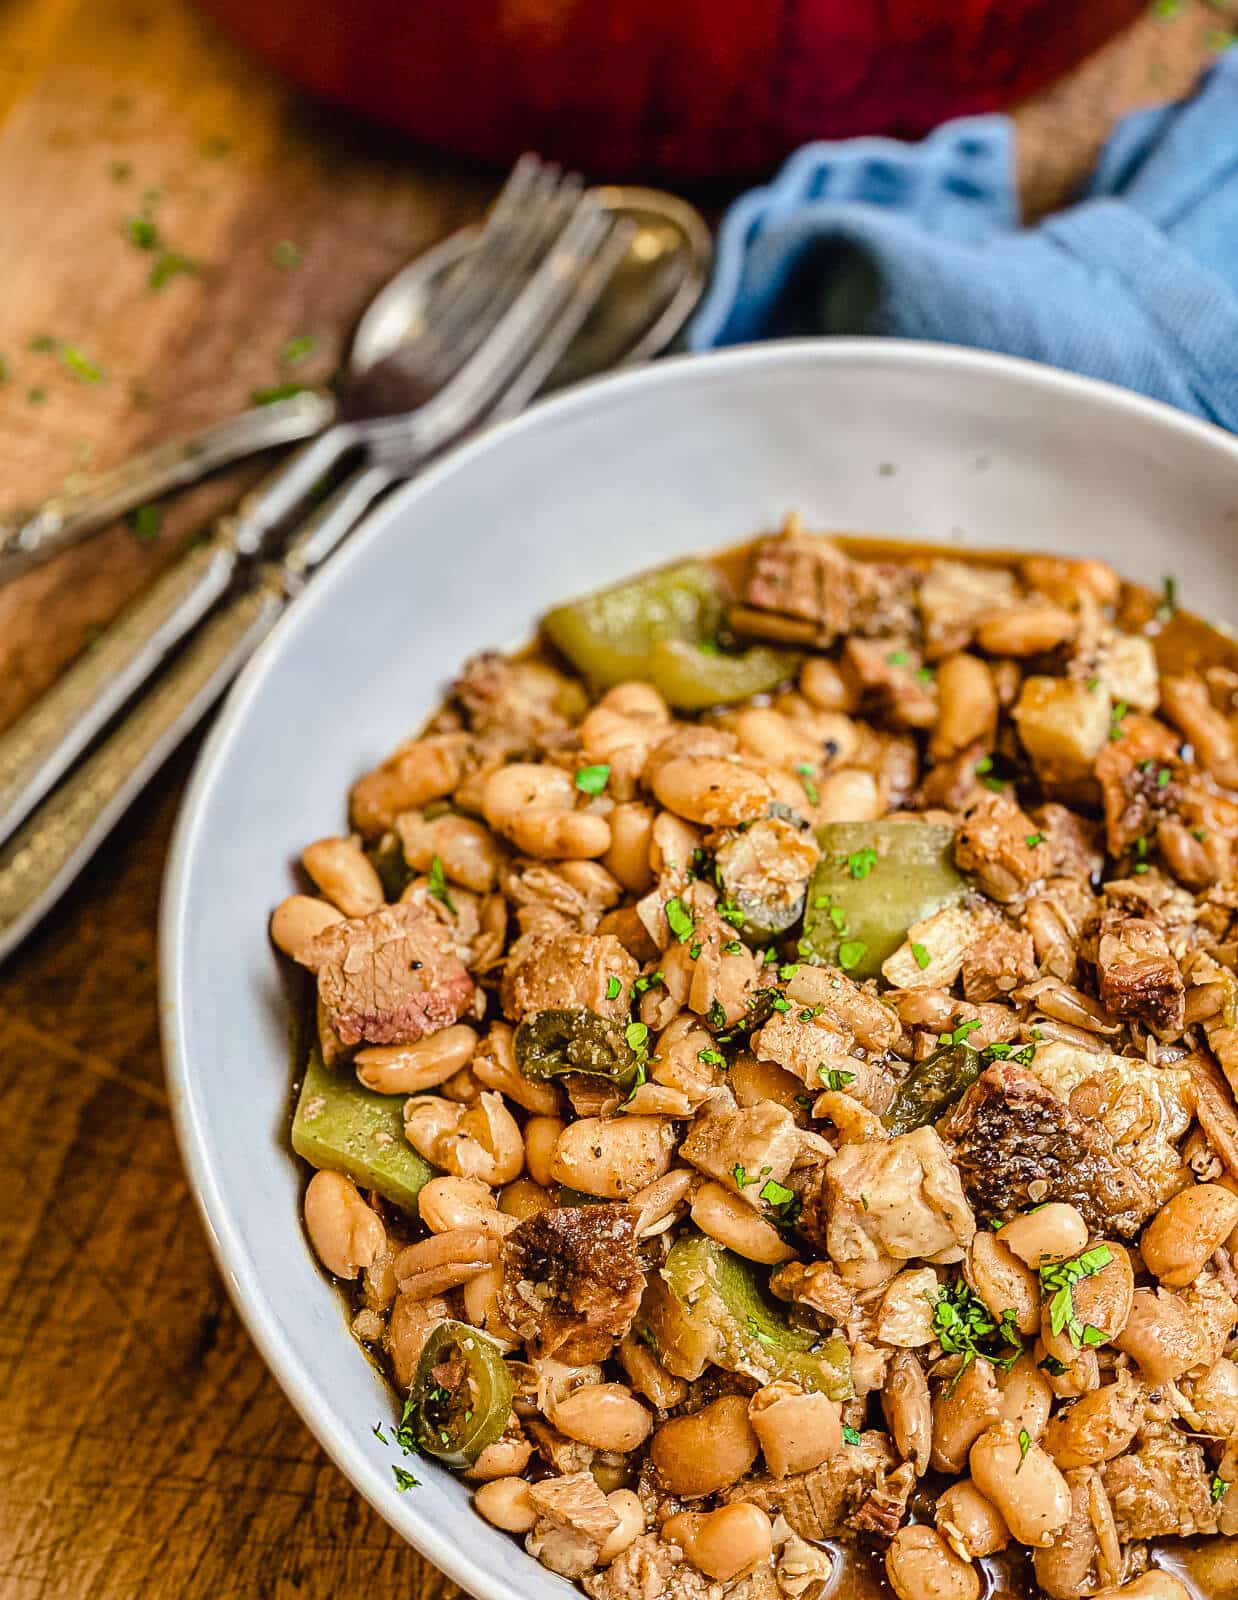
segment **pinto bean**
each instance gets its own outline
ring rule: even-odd
[[[1000,1321],[1007,1311],[1014,1311],[1014,1324],[1022,1335],[1032,1335],[1040,1326],[1040,1295],[1038,1277],[1014,1252],[1004,1240],[988,1230],[981,1229],[973,1236],[963,1267],[964,1278],[984,1303],[994,1319]]]
[[[668,1171],[677,1137],[672,1123],[661,1117],[627,1115],[611,1119],[596,1117],[582,1118],[567,1126],[557,1139],[549,1170],[554,1180],[591,1195],[612,1199],[627,1199]]]
[[[1072,1258],[1086,1247],[1089,1235],[1086,1222],[1074,1206],[1058,1202],[1051,1202],[1031,1211],[1018,1215],[1000,1229],[996,1237],[1030,1268],[1037,1269],[1044,1263]]]
[[[412,1094],[440,1086],[469,1064],[476,1048],[478,1037],[474,1029],[463,1023],[449,1026],[408,1044],[367,1047],[357,1052],[354,1063],[359,1081],[367,1088],[382,1094]]]
[[[272,940],[281,951],[295,960],[300,960],[314,938],[326,928],[343,919],[344,913],[326,900],[309,895],[295,894],[284,899],[276,908],[271,917],[270,928]]]
[[[661,1530],[665,1541],[681,1545],[689,1562],[707,1576],[721,1582],[728,1582],[768,1561],[772,1548],[772,1526],[767,1515],[754,1504],[739,1501],[710,1512],[683,1512],[669,1518]]]
[[[302,864],[322,894],[347,917],[363,917],[384,905],[384,894],[378,874],[355,838],[330,837],[321,839],[305,847],[302,853]]]
[[[1216,1183],[1200,1183],[1180,1191],[1172,1197],[1145,1228],[1140,1240],[1140,1252],[1145,1266],[1167,1289],[1185,1288],[1199,1275],[1207,1261],[1238,1224],[1238,1196]]]
[[[668,1491],[687,1499],[719,1492],[737,1481],[755,1463],[760,1444],[748,1418],[748,1402],[741,1394],[720,1396],[694,1413],[670,1419],[655,1429],[649,1447],[650,1457]]]
[[[997,1507],[980,1492],[969,1478],[963,1478],[947,1487],[937,1499],[934,1508],[934,1518],[938,1531],[960,1558],[971,1561],[997,1553],[1009,1544],[1010,1533]]]

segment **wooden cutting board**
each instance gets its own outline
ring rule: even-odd
[[[302,1426],[252,1348],[214,1268],[172,1140],[157,1037],[155,919],[164,850],[193,750],[183,751],[138,804],[71,897],[0,974],[0,1592],[6,1600],[321,1599],[349,1594],[413,1600],[455,1592],[356,1496]],[[482,210],[495,182],[305,103],[234,48],[182,0],[10,0],[0,12],[0,513],[135,448],[241,407],[254,389],[330,374],[358,311],[392,270]],[[156,527],[119,527],[0,594],[0,724],[7,724],[246,480],[240,473],[180,497]],[[1187,90],[1232,22],[1205,0],[1163,0],[1144,20],[1019,115],[1019,178],[1029,213],[1057,204],[1077,181],[1118,113]]]

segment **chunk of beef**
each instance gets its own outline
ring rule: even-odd
[[[1192,1535],[1217,1532],[1217,1513],[1210,1496],[1210,1474],[1201,1444],[1178,1431],[1155,1424],[1139,1436],[1135,1448],[1103,1464],[1100,1469],[1119,1536],[1124,1541]]]
[[[795,1533],[803,1539],[815,1541],[848,1536],[872,1525],[874,1494],[887,1491],[898,1467],[898,1458],[887,1435],[874,1429],[861,1432],[858,1443],[849,1445],[810,1472],[777,1478],[759,1475],[740,1481],[721,1496],[726,1503],[745,1501],[756,1505],[772,1516],[781,1513]]]
[[[879,1053],[895,1049],[903,1032],[898,1016],[889,1004],[835,969],[801,964],[787,984],[787,997],[797,1005],[814,1010],[821,1017],[832,1021],[838,1031],[851,1034],[867,1050]]]
[[[508,900],[515,906],[522,932],[555,933],[569,931],[593,933],[606,911],[617,905],[622,896],[621,887],[599,863],[593,861],[556,863],[519,859],[502,875],[501,887]]]
[[[934,1256],[967,1245],[975,1233],[975,1221],[956,1170],[935,1129],[926,1127],[887,1141],[851,1144],[844,1147],[826,1166],[827,1247],[831,1258],[847,1281],[860,1281],[871,1268],[881,1269],[887,1262]]]
[[[938,716],[938,697],[935,684],[920,675],[921,662],[918,653],[904,648],[891,651],[888,642],[850,637],[844,647],[841,660],[843,676],[866,712],[897,727],[925,729],[933,726]]]
[[[530,750],[543,740],[565,731],[582,717],[588,703],[581,685],[548,665],[532,660],[513,660],[496,652],[482,652],[470,658],[453,686],[454,695],[468,715],[471,728],[480,734],[494,730],[519,737]]]
[[[921,580],[918,596],[928,654],[936,658],[964,649],[972,642],[977,623],[986,615],[1015,603],[1016,593],[1013,575],[1007,570],[951,561],[935,561]]]
[[[807,884],[821,854],[811,830],[782,817],[760,818],[744,830],[728,830],[715,841],[715,863],[719,884],[725,896],[762,926],[778,932],[790,927],[801,913]]]
[[[598,1359],[608,1352],[612,1341],[627,1334],[639,1306],[646,1279],[637,1254],[636,1213],[629,1205],[596,1205],[552,1209],[529,1218],[504,1238],[502,1254],[503,1278],[499,1298],[502,1320],[546,1357],[569,1344],[577,1361]]]
[[[1037,848],[1044,858],[1044,870],[1055,877],[1082,880],[1090,879],[1105,864],[1100,824],[1065,806],[1055,803],[1047,803],[1034,812],[1037,828],[1042,836],[1042,842]]]
[[[548,1478],[529,1486],[529,1498],[538,1519],[526,1538],[525,1550],[551,1570],[567,1578],[581,1578],[594,1567],[600,1550],[607,1538],[619,1525],[619,1519],[590,1472],[584,1471],[564,1476]]]
[[[1148,1184],[1117,1155],[1111,1135],[1101,1125],[1078,1116],[1031,1072],[1005,1061],[987,1069],[940,1126],[942,1135],[961,1176],[968,1197],[981,1220],[1009,1216],[1047,1199],[1075,1204],[1095,1232],[1131,1239],[1157,1206]]]
[[[1135,1017],[1147,1022],[1160,1037],[1172,1040],[1182,1032],[1185,1018],[1185,986],[1179,967],[1171,953],[1162,925],[1154,919],[1131,916],[1117,910],[1109,910],[1102,915],[1097,954],[1099,997],[1113,1017]]]
[[[994,919],[982,923],[979,936],[970,944],[962,958],[961,973],[963,992],[969,1001],[979,1003],[1004,999],[1018,986],[1033,979],[1037,973],[1033,942],[1030,934],[1007,922]]]
[[[960,871],[974,875],[982,891],[992,899],[1004,903],[1017,900],[1045,871],[1036,846],[1028,843],[1038,833],[1031,819],[1008,795],[986,792],[970,807],[956,833],[954,855]]]
[[[780,1298],[809,1307],[836,1327],[847,1322],[855,1315],[856,1308],[852,1294],[830,1263],[823,1261],[807,1263],[792,1261],[774,1270],[769,1281],[771,1292]]]
[[[407,902],[386,906],[370,914],[332,924],[314,938],[299,959],[316,972],[321,1021],[344,1046],[409,1043],[458,1021],[472,999],[475,984],[454,950],[450,930],[425,906]]]
[[[627,1020],[630,988],[639,972],[638,964],[614,935],[533,932],[520,936],[509,952],[501,987],[501,1008],[513,1024],[540,1011],[554,1009],[586,1009],[617,1022]],[[620,983],[618,994],[610,995],[612,977]]]
[[[1163,815],[1177,796],[1178,742],[1168,728],[1152,718],[1131,713],[1114,726],[1121,736],[1106,743],[1094,762],[1094,772],[1102,791],[1107,843],[1110,853],[1117,856],[1130,849],[1139,837],[1152,838],[1158,817]],[[1160,773],[1169,771],[1170,783],[1162,783]]]
[[[814,1091],[819,1091],[827,1081],[831,1071],[856,1073],[860,1065],[851,1054],[855,1042],[850,1033],[839,1031],[831,1018],[824,1016],[800,1016],[795,1011],[776,1012],[763,1027],[752,1036],[752,1048],[758,1060],[774,1062],[792,1072]]]
[[[1162,712],[1194,747],[1197,760],[1219,784],[1231,789],[1238,788],[1238,755],[1233,728],[1227,715],[1213,705],[1207,684],[1195,674],[1163,677],[1160,685]]]
[[[677,1547],[669,1546],[654,1534],[643,1533],[607,1567],[584,1578],[583,1587],[590,1600],[705,1600],[715,1586],[685,1560]]]
[[[758,1206],[760,1190],[768,1180],[784,1185],[800,1147],[800,1136],[790,1111],[771,1101],[758,1106],[735,1111],[717,1111],[700,1116],[681,1143],[680,1154],[684,1160]]]
[[[903,990],[918,988],[947,989],[954,983],[963,965],[966,953],[975,942],[983,942],[989,923],[968,907],[952,906],[940,910],[910,926],[905,940],[882,965],[882,974],[892,987]]]
[[[916,574],[906,564],[855,562],[824,536],[806,534],[791,524],[785,532],[760,542],[744,597],[749,607],[812,624],[811,640],[825,648],[846,634],[880,638],[910,633],[913,621],[912,599]]]

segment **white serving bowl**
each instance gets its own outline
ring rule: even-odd
[[[1101,557],[1154,585],[1173,572],[1182,603],[1213,617],[1237,617],[1238,443],[1220,431],[1129,393],[1027,363],[931,344],[842,340],[775,344],[671,361],[574,390],[467,446],[384,504],[292,610],[238,682],[202,754],[181,814],[164,894],[161,958],[166,1067],[181,1146],[222,1273],[253,1338],[298,1411],[346,1476],[395,1528],[478,1600],[538,1600],[570,1589],[471,1512],[467,1486],[427,1462],[412,1463],[423,1486],[401,1494],[371,1424],[394,1416],[394,1399],[350,1337],[339,1297],[316,1268],[300,1227],[298,1165],[289,1150],[289,991],[267,937],[268,912],[293,886],[292,866],[303,842],[345,829],[348,786],[418,725],[464,658],[479,647],[518,643],[549,604],[675,557],[743,539],[798,509],[811,529],[856,530]]]

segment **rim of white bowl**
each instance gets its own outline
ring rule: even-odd
[[[403,508],[446,476],[466,471],[498,442],[627,395],[632,388],[653,388],[688,380],[705,367],[721,381],[732,371],[767,365],[920,367],[1003,376],[1020,385],[1082,399],[1154,424],[1230,455],[1238,469],[1238,441],[1215,425],[1118,386],[1023,359],[949,344],[877,338],[776,340],[666,358],[656,363],[584,382],[463,445],[386,500],[369,515],[330,564],[330,573],[316,580],[273,630],[233,686],[199,755],[177,819],[161,898],[159,948],[161,1033],[175,1135],[215,1260],[241,1319],[267,1365],[307,1427],[354,1488],[428,1560],[478,1600],[513,1600],[519,1585],[498,1583],[411,1504],[398,1500],[373,1460],[361,1454],[334,1419],[331,1403],[287,1341],[280,1312],[269,1300],[251,1259],[229,1197],[219,1186],[207,1142],[195,1074],[190,1070],[191,1042],[183,1036],[183,996],[191,977],[177,956],[189,908],[187,889],[205,804],[217,770],[266,680],[267,669],[296,619],[310,608],[330,603],[331,574],[348,566],[403,513]]]

